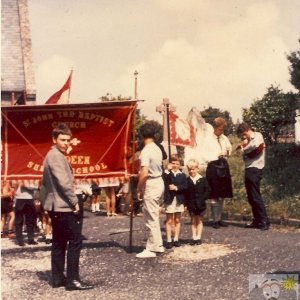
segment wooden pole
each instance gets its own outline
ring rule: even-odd
[[[133,189],[134,182],[134,178],[133,178],[135,170],[135,142],[136,136],[135,132],[136,132],[135,128],[136,124],[136,114],[137,102],[135,105],[133,120],[133,126],[132,124],[133,129],[132,140],[133,140],[132,151],[132,159],[131,174],[129,183],[130,203],[130,227],[129,246],[129,251],[131,254],[132,250],[132,246],[133,228],[133,204],[134,206],[133,199],[133,195],[134,187]]]
[[[15,105],[16,104],[15,101],[15,94],[13,91],[11,94],[11,105]]]
[[[134,186],[134,181],[135,163],[135,150],[136,130],[136,115],[137,103],[136,101],[135,106],[133,118],[133,126],[132,124],[133,129],[132,140],[133,140],[132,151],[132,163],[131,174],[129,183],[130,203],[130,227],[129,246],[129,250],[130,254],[132,251],[132,247],[133,229],[133,207],[134,203],[133,198]],[[134,95],[134,100],[137,101],[137,77],[138,73],[136,70],[134,73],[135,78]]]
[[[166,106],[166,110],[167,118],[166,116],[167,124],[167,136],[168,148],[168,152],[169,162],[171,162],[171,151],[170,136],[170,127],[169,112],[169,103],[167,103]]]

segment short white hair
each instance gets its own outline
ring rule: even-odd
[[[199,164],[200,165],[198,160],[196,159],[190,159],[187,163],[187,167],[188,169],[195,168],[199,168]]]

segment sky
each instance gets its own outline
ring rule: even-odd
[[[113,96],[134,97],[134,71],[138,71],[137,87],[139,100],[146,100],[138,103],[141,111],[147,118],[162,121],[162,116],[155,110],[167,97],[179,116],[185,119],[192,106],[202,110],[210,106],[229,111],[234,121],[242,117],[242,108],[249,108],[253,101],[262,97],[271,85],[279,85],[284,92],[295,91],[289,81],[289,63],[285,55],[299,49],[300,29],[300,0],[294,0],[85,0],[28,0],[37,94],[37,103],[42,104],[65,83],[72,68],[74,69],[71,91],[70,103],[83,103],[96,102],[108,93]]]

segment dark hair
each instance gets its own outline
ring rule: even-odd
[[[52,131],[52,137],[56,139],[57,139],[60,134],[65,135],[73,136],[72,135],[70,128],[64,123],[59,123]]]
[[[177,162],[181,162],[181,160],[178,154],[172,154],[170,160],[170,162],[177,161]]]
[[[146,123],[142,125],[139,130],[142,137],[145,138],[152,138],[154,139],[156,129],[155,128],[154,124],[148,123]]]
[[[237,135],[243,134],[242,133],[247,131],[251,129],[251,126],[248,124],[244,122],[240,124],[239,125],[237,128]]]

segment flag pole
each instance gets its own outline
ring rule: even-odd
[[[27,93],[25,88],[23,92],[24,102],[26,106],[27,104]]]
[[[135,106],[133,118],[133,126],[132,124],[133,129],[132,140],[133,140],[132,151],[132,159],[131,174],[129,183],[130,199],[130,226],[129,247],[129,252],[132,253],[132,248],[133,228],[133,205],[134,207],[133,195],[134,187],[133,189],[134,182],[134,178],[133,178],[135,170],[135,147],[136,131],[135,126],[136,128],[136,114],[137,102],[135,104]],[[134,99],[136,101],[137,101],[137,80],[138,73],[136,70],[134,73],[135,78]]]
[[[167,117],[166,115],[167,125],[167,136],[168,148],[168,152],[169,162],[171,162],[171,152],[170,135],[170,121],[169,117],[170,113],[169,115],[170,107],[169,101],[168,99],[164,99],[164,100],[166,107],[166,111]],[[168,101],[165,101],[166,100]]]
[[[71,87],[73,72],[73,67],[72,67],[70,75],[70,86],[68,94],[68,104],[70,101],[70,97]]]

